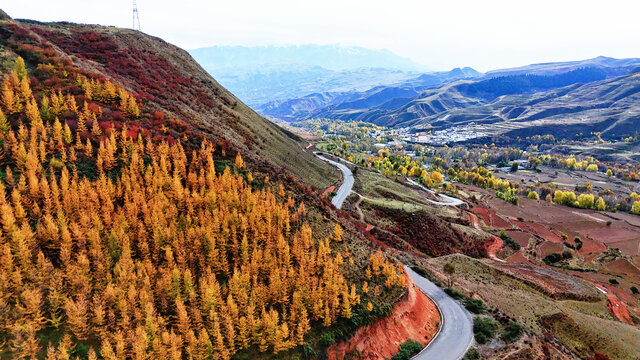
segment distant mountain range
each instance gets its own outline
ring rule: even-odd
[[[379,86],[365,91],[313,94],[299,98],[272,102],[255,108],[264,115],[292,121],[314,118],[328,118],[365,121],[396,128],[405,128],[412,132],[427,130],[441,130],[459,126],[469,126],[490,136],[504,135],[515,136],[549,133],[569,137],[601,130],[605,136],[614,137],[627,135],[640,128],[640,72],[640,59],[618,59],[599,57],[582,61],[536,64],[518,68],[497,70],[482,74],[469,69],[459,69],[446,73],[431,73],[391,85]]]
[[[354,89],[338,92],[323,92],[313,93],[299,98],[271,101],[255,107],[256,110],[266,116],[292,121],[316,117],[331,117],[349,119],[361,112],[370,109],[390,111],[413,99],[427,89],[451,81],[476,78],[484,74],[467,67],[462,69],[457,68],[447,72],[436,72],[424,74],[389,85],[376,86],[364,91]]]
[[[190,54],[213,76],[223,85],[252,107],[257,107],[268,102],[301,97],[314,93],[329,92],[360,91],[367,90],[374,86],[390,84],[410,79],[427,70],[424,66],[418,64],[407,58],[401,57],[387,50],[376,50],[336,45],[302,45],[298,46],[262,46],[256,47],[234,46],[215,46],[191,50]]]

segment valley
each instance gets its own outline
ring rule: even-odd
[[[402,142],[402,132],[362,122],[316,121],[288,125],[294,131],[316,135],[315,146],[322,151],[346,159],[355,180],[353,191],[342,207],[359,225],[361,229],[405,262],[416,264],[442,283],[451,281],[455,289],[471,299],[481,300],[503,327],[515,320],[528,328],[525,343],[484,346],[476,340],[474,348],[488,358],[500,358],[509,352],[512,358],[547,356],[551,358],[595,352],[615,358],[633,358],[640,312],[637,289],[640,278],[637,235],[640,231],[640,217],[620,210],[639,201],[633,190],[638,186],[637,163],[603,162],[592,157],[552,152],[553,146],[542,151],[530,144],[526,151],[495,146],[437,147]],[[456,204],[445,203],[437,192],[449,193]],[[612,325],[601,333],[594,324],[603,321]],[[442,267],[449,264],[457,270],[449,276]],[[575,200],[564,202],[561,197],[570,192]],[[512,302],[507,294],[519,289]],[[557,339],[550,343],[546,334],[553,334]],[[503,288],[506,277],[513,284]],[[529,299],[516,306],[517,298]],[[472,262],[479,270],[468,270]],[[615,198],[624,201],[614,206]],[[522,141],[539,141],[537,137]]]
[[[255,4],[207,19],[211,30],[181,35],[179,18],[162,18],[162,33],[196,48],[188,51],[141,31],[134,0],[134,28],[16,19],[0,10],[0,359],[323,360],[481,360],[638,360],[640,344],[640,58],[597,57],[585,60],[547,62],[480,72],[466,65],[439,72],[380,46],[370,48],[348,45],[359,41],[329,42],[358,27],[359,17],[348,13],[349,27],[330,29],[289,15],[300,11],[331,20],[332,4],[288,4],[282,16],[260,24],[273,5]],[[370,19],[382,33],[367,32],[373,44],[407,24],[386,25],[391,6]],[[301,43],[308,27],[325,41]],[[400,38],[430,42],[432,37],[413,31]],[[267,44],[202,46],[202,36],[222,44]],[[397,38],[391,42],[399,49],[408,46]],[[481,58],[465,52],[464,60]]]

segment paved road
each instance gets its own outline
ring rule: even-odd
[[[426,199],[427,201],[436,205],[449,206],[456,206],[460,205],[464,203],[462,200],[442,194],[437,193],[432,190],[427,188],[411,179],[407,178],[407,181],[412,184],[419,187],[424,190],[441,198],[444,201],[437,201]]]
[[[458,360],[462,358],[473,341],[473,323],[471,314],[459,303],[449,296],[441,289],[431,282],[413,271],[406,265],[405,269],[416,286],[435,302],[439,309],[442,317],[442,322],[440,331],[434,339],[418,354],[411,359],[415,360]]]
[[[412,280],[421,291],[434,301],[440,311],[442,322],[440,330],[436,337],[418,354],[411,359],[417,360],[458,360],[462,358],[473,341],[473,323],[471,315],[462,305],[449,296],[441,289],[431,282],[413,271],[409,267],[405,266],[407,272]],[[319,158],[339,168],[343,173],[343,183],[331,201],[340,210],[344,201],[352,189],[354,182],[353,174],[349,168],[343,164],[328,159],[316,153]],[[436,194],[446,201],[440,202],[429,201],[435,204],[452,206],[464,203],[458,199],[444,195]],[[434,191],[424,188],[428,191]]]
[[[339,209],[342,207],[344,201],[349,194],[352,190],[354,182],[354,178],[352,172],[348,167],[341,163],[336,162],[328,159],[320,155],[316,154],[319,158],[337,167],[342,171],[343,175],[343,182],[336,194],[332,199],[332,202],[335,207]]]

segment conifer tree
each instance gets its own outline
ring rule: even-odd
[[[14,67],[15,70],[17,75],[20,80],[27,77],[28,76],[24,60],[23,58],[19,56],[16,60]]]
[[[10,125],[4,113],[0,109],[0,136],[4,137],[9,131],[10,129]]]

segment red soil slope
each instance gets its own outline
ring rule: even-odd
[[[390,316],[380,319],[375,323],[360,329],[356,333],[351,339],[333,346],[328,351],[330,360],[344,359],[347,354],[358,350],[362,355],[359,359],[375,360],[391,358],[398,350],[399,345],[409,339],[417,341],[425,345],[430,342],[437,331],[441,320],[440,315],[434,303],[415,286],[406,273],[405,275],[409,290],[407,296],[396,304]]]
[[[611,314],[618,320],[625,323],[632,325],[634,324],[633,320],[632,320],[629,312],[624,303],[618,299],[618,298],[610,289],[606,289],[608,290],[606,295],[608,300],[608,309]]]

